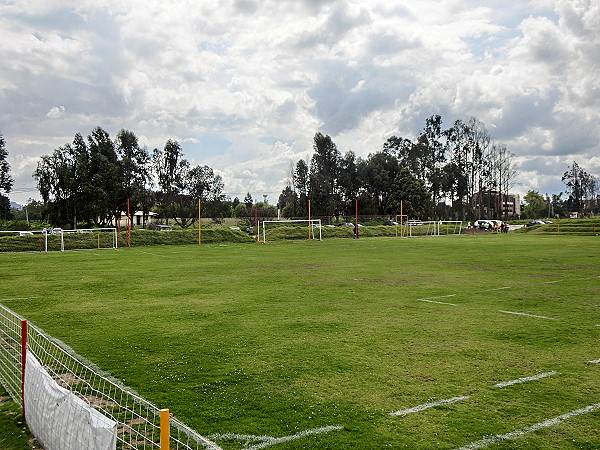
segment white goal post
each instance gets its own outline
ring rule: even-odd
[[[318,229],[318,239],[322,242],[321,225],[321,219],[292,219],[290,220],[268,220],[262,221],[262,233],[263,237],[262,242],[266,244],[266,224],[270,224],[303,223],[307,224],[308,231],[307,234],[308,238],[312,239],[316,239],[315,234],[315,229]]]
[[[117,228],[111,227],[109,228],[77,229],[75,230],[63,230],[59,228],[49,229],[43,231],[44,241],[44,251],[55,250],[63,251],[68,250],[101,249],[113,249],[117,248],[118,244]],[[48,244],[53,241],[56,242],[54,246]]]
[[[462,221],[445,221],[431,221],[419,222],[415,224],[408,222],[404,225],[405,231],[403,235],[408,237],[425,236],[435,236],[458,235],[462,233]]]

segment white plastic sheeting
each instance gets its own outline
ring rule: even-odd
[[[33,355],[29,352],[27,355],[24,392],[26,421],[30,430],[46,450],[107,450],[116,449],[117,423],[90,407],[87,403],[56,383]]]

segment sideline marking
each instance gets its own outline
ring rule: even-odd
[[[331,431],[339,430],[343,429],[343,426],[328,426],[320,428],[302,431],[293,435],[277,438],[269,436],[265,436],[243,435],[231,433],[221,434],[215,434],[207,437],[211,440],[218,440],[229,439],[246,441],[245,450],[255,450],[267,447],[273,445],[312,435],[328,433]],[[253,442],[259,442],[258,444],[247,446]]]
[[[388,414],[394,416],[403,416],[410,413],[417,412],[433,407],[442,405],[451,404],[459,401],[468,399],[471,396],[459,396],[461,397],[456,397],[449,399],[441,400],[434,402],[429,403],[420,405],[404,410],[394,412]]]
[[[517,315],[532,317],[541,318],[551,320],[559,320],[559,319],[542,316],[529,314],[517,312],[515,312],[500,310],[500,312],[508,314],[512,314]]]
[[[447,305],[457,306],[457,305],[452,303],[442,302],[425,299],[418,299],[418,301],[420,301],[432,303]]]
[[[482,292],[484,292],[495,291],[509,289],[512,287],[508,287],[508,286],[506,287],[502,287],[493,289],[489,289]]]
[[[587,362],[591,363],[600,363],[600,359],[596,359],[598,360],[593,360]]]
[[[539,423],[519,429],[515,431],[500,435],[496,435],[486,438],[480,440],[459,448],[456,450],[471,450],[484,448],[492,444],[502,441],[515,439],[520,437],[527,433],[533,432],[543,428],[545,428],[559,424],[573,417],[595,411],[600,409],[600,403],[596,403],[585,407]]]
[[[20,300],[34,299],[41,298],[38,296],[33,296],[35,297],[31,297],[13,298],[8,298],[0,299],[0,301]]]
[[[558,374],[558,372],[554,371],[550,371],[552,372],[548,372],[532,376],[526,377],[521,378],[505,382],[498,383],[493,386],[501,388],[508,386],[525,382],[539,379],[551,376]]]

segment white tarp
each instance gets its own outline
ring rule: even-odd
[[[29,352],[27,356],[24,391],[26,422],[32,433],[46,450],[110,450],[116,448],[116,441],[117,423],[90,407],[87,403],[56,383],[33,355]]]

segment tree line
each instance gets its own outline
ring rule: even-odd
[[[370,154],[365,159],[357,157],[351,150],[343,155],[329,136],[318,133],[314,136],[313,155],[310,161],[301,160],[296,163],[291,177],[292,183],[281,193],[280,202],[285,215],[304,216],[310,199],[314,215],[352,215],[357,200],[362,214],[396,215],[400,213],[400,201],[403,205],[403,213],[412,217],[429,218],[452,218],[462,220],[478,218],[484,215],[505,216],[503,199],[514,185],[516,174],[515,156],[504,145],[495,141],[482,122],[474,117],[466,121],[456,120],[450,128],[442,129],[442,116],[434,115],[426,119],[425,126],[415,139],[393,136],[387,139],[380,151]]]
[[[140,146],[136,134],[127,130],[121,130],[113,141],[105,130],[97,126],[85,140],[80,133],[76,134],[73,141],[55,149],[52,154],[41,158],[33,175],[44,204],[47,219],[54,224],[73,225],[80,223],[103,225],[110,224],[124,212],[129,210],[132,215],[137,209],[147,215],[154,208],[161,217],[172,218],[182,227],[188,227],[198,215],[198,200],[204,202],[203,208],[209,216],[222,217],[222,204],[225,199],[223,180],[207,165],[192,166],[184,156],[178,141],[168,140],[162,149],[156,148],[151,152]]]
[[[313,139],[313,155],[309,161],[299,160],[290,169],[290,182],[280,194],[278,204],[284,217],[307,217],[310,200],[312,216],[354,216],[356,200],[361,215],[396,216],[402,202],[404,214],[417,218],[470,219],[507,216],[503,199],[514,185],[516,174],[515,156],[492,138],[483,123],[474,117],[465,121],[457,120],[448,129],[443,129],[441,116],[435,115],[426,119],[425,125],[414,140],[391,135],[380,150],[361,159],[350,150],[343,155],[329,136],[317,132]],[[184,156],[180,144],[169,139],[162,149],[149,150],[140,146],[136,134],[122,129],[113,140],[104,129],[97,127],[85,138],[78,132],[72,142],[55,149],[51,155],[42,156],[33,175],[43,203],[30,201],[31,210],[42,211],[43,219],[56,225],[69,226],[78,224],[109,225],[125,211],[157,212],[161,218],[171,218],[182,227],[191,226],[197,216],[198,199],[202,202],[203,216],[217,219],[225,217],[252,217],[256,208],[261,218],[277,216],[277,208],[265,203],[254,203],[249,192],[243,200],[227,198],[222,178],[206,165],[192,166]],[[523,214],[527,217],[566,215],[573,211],[597,212],[598,180],[574,162],[562,176],[566,191],[545,198],[535,190],[523,197],[527,204]],[[12,215],[8,196],[14,182],[10,175],[4,138],[0,132],[0,219],[10,219]]]

